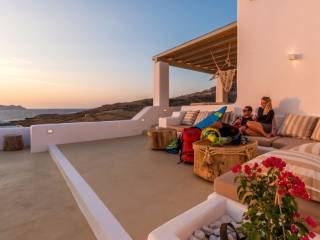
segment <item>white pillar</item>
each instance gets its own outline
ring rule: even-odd
[[[219,103],[228,103],[228,93],[225,92],[222,85],[221,81],[217,80],[216,81],[216,102]]]
[[[153,106],[168,107],[169,105],[169,67],[168,63],[162,62],[156,62],[154,63],[153,76],[154,85],[153,94]]]

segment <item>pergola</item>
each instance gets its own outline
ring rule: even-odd
[[[237,22],[232,23],[189,41],[179,45],[173,48],[158,54],[153,57],[154,65],[154,106],[168,106],[169,102],[169,66],[177,67],[191,70],[210,74],[214,74],[217,70],[217,67],[212,58],[212,53],[219,68],[222,68],[228,56],[230,56],[231,64],[235,66],[237,65]],[[216,102],[224,102],[226,94],[223,91],[221,84],[217,81],[216,90],[217,95],[216,98]]]

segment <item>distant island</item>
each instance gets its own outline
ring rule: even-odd
[[[75,113],[65,114],[44,114],[22,120],[11,121],[11,124],[23,126],[27,127],[32,125],[41,124],[61,123],[80,122],[102,121],[123,120],[130,119],[133,117],[146,106],[152,106],[152,99],[143,99],[135,101],[110,104],[104,105],[100,107],[79,112]],[[170,99],[170,106],[176,106],[189,105],[192,103],[211,103],[215,102],[215,94],[216,90],[214,86],[213,88],[207,89],[203,91],[184,95]],[[236,84],[234,84],[233,88],[229,94],[229,102],[235,102],[236,98]]]
[[[0,105],[0,110],[25,110],[27,109],[19,105]]]

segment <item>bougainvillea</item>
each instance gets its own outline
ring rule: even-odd
[[[281,158],[271,157],[266,159],[259,164],[257,162],[253,164],[237,165],[232,168],[232,172],[236,175],[235,182],[239,183],[237,190],[238,198],[249,207],[243,217],[240,230],[246,235],[248,240],[262,239],[271,240],[308,240],[315,237],[315,233],[309,230],[317,226],[316,222],[309,216],[302,218],[298,211],[296,200],[298,197],[309,201],[310,197],[303,181],[292,173],[286,170],[286,164]]]

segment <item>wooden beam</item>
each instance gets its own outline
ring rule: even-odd
[[[183,59],[189,59],[187,60],[192,61],[194,62],[200,60],[204,58],[210,57],[211,59],[211,55],[210,50],[209,50],[205,52],[194,56],[195,57],[186,57]],[[229,51],[229,47],[225,48],[211,50],[214,54],[216,56],[227,55]],[[237,47],[231,47],[230,52],[237,52]],[[179,59],[178,57],[177,59]]]
[[[187,59],[187,61],[192,62],[194,64],[202,64],[207,61],[209,61],[207,60],[213,61],[211,54],[209,53],[208,55],[204,56],[203,57],[196,60]],[[226,53],[214,54],[215,59],[222,59],[222,58],[226,59],[228,55],[228,52],[224,52]],[[230,57],[233,56],[237,56],[237,50],[233,51],[230,52]]]
[[[153,59],[155,61],[159,61],[163,57],[171,57],[171,53],[178,54],[185,51],[183,50],[187,48],[190,52],[190,46],[193,47],[201,48],[201,44],[206,43],[209,41],[219,38],[219,36],[231,35],[237,32],[237,23],[235,22],[215,30],[209,33],[179,45],[177,47],[173,48],[161,53],[154,56]]]
[[[196,66],[185,63],[180,63],[173,61],[164,61],[166,62],[171,66],[173,66],[186,69],[192,70],[200,72],[209,73],[207,74],[211,74],[214,72],[208,68],[204,68],[196,67]]]
[[[205,46],[196,48],[190,48],[185,50],[187,50],[185,53],[181,54],[177,53],[171,55],[174,55],[174,57],[179,58],[193,57],[200,54],[208,52],[211,50],[222,47],[223,46],[229,46],[230,43],[231,45],[232,46],[237,46],[237,35],[220,40],[218,39],[214,41],[211,43],[206,44]]]

